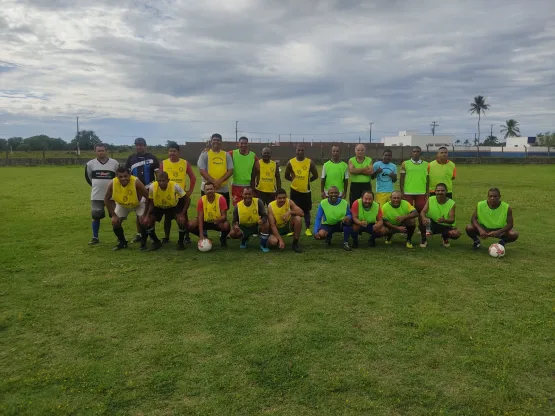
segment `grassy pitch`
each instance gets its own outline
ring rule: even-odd
[[[216,244],[212,252],[199,254],[194,244],[177,253],[173,244],[155,253],[140,253],[136,244],[122,252],[110,252],[115,240],[107,219],[101,223],[101,245],[90,248],[89,191],[81,167],[0,168],[2,184],[0,195],[0,358],[0,413],[7,415],[73,414],[224,415],[268,414],[291,415],[431,415],[553,415],[554,386],[553,381],[553,297],[554,265],[553,166],[459,166],[455,190],[459,227],[465,226],[476,202],[485,198],[489,186],[499,186],[503,197],[512,207],[521,239],[507,247],[507,255],[499,261],[488,257],[486,248],[474,253],[466,235],[445,250],[435,236],[426,249],[405,250],[399,237],[392,246],[365,247],[346,254],[337,235],[331,248],[302,236],[303,255],[289,250],[263,254],[254,247],[240,251],[235,240],[225,252]],[[124,224],[129,238],[134,230],[133,219]],[[175,244],[177,230],[174,224],[172,239]]]

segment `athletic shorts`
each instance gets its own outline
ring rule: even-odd
[[[365,227],[361,227],[359,232],[358,232],[359,234],[363,233],[374,234],[373,228],[375,224],[376,223],[371,223],[373,224],[369,224]]]
[[[371,182],[363,183],[352,182],[350,185],[349,194],[349,199],[351,207],[355,200],[359,199],[362,197],[362,193],[365,191],[370,191],[372,190],[372,186]]]
[[[380,192],[375,194],[375,201],[379,203],[382,208],[386,203],[391,201],[391,193],[387,192]]]
[[[433,235],[440,234],[451,231],[451,230],[455,229],[455,227],[438,223],[432,220],[430,220],[430,228]]]
[[[223,196],[226,201],[229,210],[230,206],[230,196],[229,192],[216,192]],[[201,196],[203,196],[205,195],[204,191],[201,190]]]
[[[105,216],[105,208],[104,201],[102,200],[91,200],[91,215],[92,219],[103,219]]]
[[[256,190],[256,196],[260,199],[262,200],[265,205],[268,205],[275,200],[275,194],[273,193],[264,192]]]
[[[336,232],[343,232],[345,224],[341,223],[338,223],[333,225],[325,224],[321,224],[319,230],[324,230],[330,235]]]
[[[291,188],[290,193],[290,198],[296,205],[302,209],[305,215],[309,214],[312,208],[312,204],[311,193],[310,191],[305,193],[303,192],[299,192]]]
[[[154,207],[152,212],[155,218],[156,222],[160,222],[163,217],[171,219],[175,219],[176,215],[183,210],[185,203],[185,198],[180,198],[176,207],[166,208]]]
[[[142,198],[139,205],[137,207],[131,208],[127,208],[122,206],[117,203],[116,204],[115,210],[115,214],[118,218],[122,219],[126,219],[129,213],[134,212],[135,212],[136,216],[139,217],[143,215],[144,215],[145,209],[145,200],[146,199]]]
[[[289,223],[287,224],[286,224],[281,227],[277,228],[280,236],[286,235],[294,231],[291,229],[290,223]]]
[[[452,199],[452,192],[447,192],[446,195],[449,199]],[[430,190],[429,195],[430,197],[435,196],[435,192],[431,191]]]
[[[426,204],[427,200],[427,195],[408,195],[404,194],[404,199],[408,202],[413,206],[414,206],[418,213],[422,211]]]
[[[204,221],[203,224],[203,230],[206,231],[220,231],[220,226],[212,222],[208,222]]]
[[[253,235],[255,234],[259,234],[258,229],[258,223],[257,225],[251,226],[238,225],[243,234],[243,239],[247,239]]]

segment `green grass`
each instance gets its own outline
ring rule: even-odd
[[[221,415],[271,414],[288,415],[548,415],[554,411],[553,241],[554,219],[551,207],[554,166],[459,166],[455,192],[460,227],[466,223],[475,202],[485,197],[488,186],[500,186],[504,199],[511,204],[521,239],[508,247],[505,259],[490,259],[485,249],[474,253],[466,236],[443,250],[435,237],[427,249],[404,250],[398,237],[394,245],[343,253],[338,235],[330,248],[305,237],[301,241],[305,253],[296,256],[290,250],[263,254],[254,248],[242,252],[234,240],[226,252],[217,247],[210,253],[199,253],[193,244],[181,253],[168,246],[156,253],[140,253],[135,245],[125,252],[110,252],[115,239],[106,220],[102,222],[100,246],[90,248],[89,192],[80,167],[2,168],[0,172],[3,187],[0,197],[0,305],[0,413],[6,415],[76,414]],[[125,224],[128,236],[135,230],[133,220]]]

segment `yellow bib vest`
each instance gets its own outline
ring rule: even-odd
[[[202,196],[203,209],[204,219],[205,222],[214,222],[215,219],[219,218],[222,214],[220,210],[220,206],[219,203],[221,195],[215,192],[214,202],[210,203],[206,195]]]
[[[152,185],[153,193],[153,200],[154,206],[159,208],[166,209],[176,207],[178,203],[179,197],[175,192],[175,187],[176,183],[172,181],[169,181],[166,190],[161,189],[158,182],[154,182]]]
[[[288,224],[291,217],[290,215],[287,220],[284,221],[282,217],[286,212],[290,210],[290,200],[287,198],[285,202],[281,208],[277,206],[277,201],[272,201],[270,204],[277,228],[281,228]]]
[[[130,209],[138,207],[140,203],[138,197],[135,182],[137,177],[130,176],[129,182],[126,187],[122,186],[118,178],[113,178],[113,186],[112,199],[121,206]]]
[[[217,180],[221,178],[226,174],[227,170],[227,153],[223,151],[215,152],[210,149],[208,152],[208,174],[213,178]],[[222,183],[222,186],[226,185],[227,181]]]
[[[179,159],[177,162],[173,162],[169,159],[163,160],[163,170],[168,173],[169,180],[174,182],[178,184],[183,190],[187,191],[187,161],[183,159]]]
[[[270,161],[269,163],[265,163],[263,160],[259,160],[259,171],[260,169],[259,177],[259,181],[256,187],[257,190],[263,192],[268,193],[272,193],[276,191],[276,179],[275,174],[277,166],[275,161]]]
[[[246,206],[243,199],[237,204],[239,220],[239,224],[246,226],[251,227],[257,224],[259,220],[258,203],[258,198],[252,198],[251,206]]]
[[[304,193],[309,192],[309,184],[310,166],[311,160],[306,157],[303,161],[299,161],[295,158],[289,160],[294,174],[294,178],[291,184],[291,188],[299,192]]]

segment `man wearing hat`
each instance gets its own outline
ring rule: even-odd
[[[131,175],[136,177],[148,188],[150,184],[156,180],[156,172],[159,170],[160,166],[158,159],[152,154],[147,152],[147,147],[146,140],[141,137],[135,139],[135,143],[136,153],[129,156],[126,162],[125,167],[129,170]],[[141,229],[138,216],[137,218],[137,235],[133,241],[134,242],[141,242]]]

